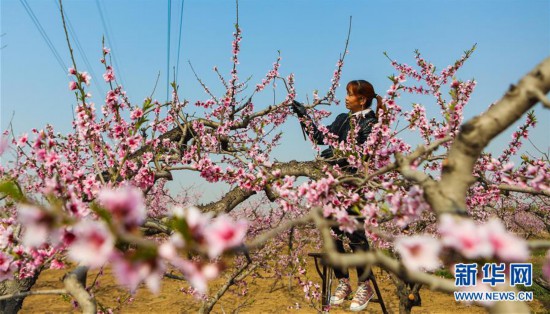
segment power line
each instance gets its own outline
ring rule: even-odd
[[[67,67],[64,63],[60,55],[53,44],[37,18],[34,13],[32,9],[26,0],[20,0],[20,1],[24,8],[27,13],[33,22],[35,26],[39,31],[42,37],[48,46],[58,63],[64,74],[67,74]]]
[[[177,59],[176,68],[175,79],[176,83],[178,81],[179,63],[180,56],[181,38],[182,28],[183,14],[184,4],[185,0],[182,0],[181,5],[180,18],[179,31],[178,42]]]
[[[0,50],[6,48],[7,46],[7,44],[2,46],[1,45]],[[6,34],[7,33],[2,33],[0,36],[0,38],[4,37]]]
[[[167,58],[166,79],[167,83],[166,92],[166,96],[167,102],[169,99],[169,92],[170,84],[169,80],[170,54],[170,43],[171,23],[171,0],[168,0],[168,14],[167,21],[168,19],[167,36]]]
[[[106,19],[104,15],[103,10],[100,4],[99,0],[95,1],[99,12],[103,28],[104,28],[105,34],[107,38],[107,41],[109,45],[112,50],[111,54],[113,57],[114,62],[116,69],[117,75],[122,85],[124,85],[124,83],[122,79],[122,71],[118,64],[117,58],[115,52],[114,54],[115,49],[116,51],[114,43],[111,39],[109,31],[109,30],[108,26],[107,28],[108,20],[106,24]]]
[[[94,71],[84,50],[82,47],[80,42],[73,27],[66,10],[64,10],[65,19],[67,20],[68,28],[70,34],[74,41],[79,52],[82,57],[86,67],[91,74],[93,78],[95,78],[96,82],[94,85],[100,94],[101,95],[105,95],[104,91],[101,87],[99,83],[101,81]],[[61,10],[59,6],[59,2],[57,0],[53,0],[56,4],[59,10]]]

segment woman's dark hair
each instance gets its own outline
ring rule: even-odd
[[[354,80],[347,83],[346,89],[349,93],[350,90],[352,94],[364,97],[366,100],[366,105],[364,109],[371,107],[373,99],[376,97],[376,93],[374,91],[372,84],[367,81],[363,80]]]

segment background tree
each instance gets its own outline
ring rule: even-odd
[[[2,279],[17,277],[18,281],[4,281],[5,294],[28,290],[43,267],[63,267],[67,258],[82,265],[68,275],[65,290],[51,293],[71,293],[87,313],[97,309],[93,298],[83,289],[86,270],[108,264],[117,270],[119,283],[133,292],[142,281],[155,292],[169,265],[180,271],[199,294],[207,292],[207,281],[218,276],[222,270],[220,259],[222,252],[247,253],[236,258],[226,285],[204,303],[202,310],[208,313],[227,288],[262,267],[270,267],[268,262],[289,237],[281,232],[291,229],[294,243],[287,260],[275,266],[279,270],[290,267],[297,271],[312,230],[302,226],[316,225],[332,265],[378,265],[402,281],[422,284],[447,292],[456,290],[454,283],[425,272],[466,261],[527,261],[530,247],[549,248],[548,241],[527,241],[506,230],[517,216],[505,214],[513,206],[533,224],[515,223],[536,235],[548,226],[549,158],[522,156],[520,166],[509,162],[536,121],[532,113],[514,135],[510,147],[496,158],[482,151],[490,141],[540,101],[549,108],[546,95],[550,89],[550,60],[545,60],[484,113],[463,124],[463,113],[476,82],[456,79],[456,73],[473,52],[475,46],[452,65],[439,71],[417,51],[416,68],[391,60],[397,73],[391,76],[378,123],[366,144],[338,143],[328,135],[326,143],[336,148],[336,157],[342,157],[359,170],[352,175],[322,160],[277,162],[271,154],[282,138],[281,128],[292,113],[289,108],[296,95],[293,74],[284,77],[279,73],[280,59],[276,60],[264,79],[249,92],[250,80],[241,80],[238,71],[241,31],[237,22],[232,47],[233,66],[227,78],[218,73],[226,92],[214,95],[204,82],[200,81],[209,98],[192,104],[181,98],[174,83],[171,102],[163,103],[148,98],[138,105],[132,104],[117,80],[107,47],[103,48],[104,80],[110,86],[99,112],[86,91],[91,76],[78,70],[74,59],[69,86],[77,98],[72,132],[60,135],[51,125],[10,141],[16,157],[2,168],[4,203],[2,226]],[[233,188],[218,201],[194,207],[185,199],[171,199],[164,185],[176,171],[194,171],[209,182],[227,182]],[[378,248],[390,248],[395,254],[389,256],[376,249],[368,253],[343,256],[335,252],[328,227],[335,221],[344,231],[362,227]],[[320,120],[330,114],[319,107],[337,102],[335,95],[348,47],[337,62],[330,90],[323,96],[316,93],[307,108],[312,119],[327,133]],[[422,105],[417,104],[407,111],[399,101],[402,92],[432,95],[442,115],[428,118]],[[254,105],[254,96],[278,80],[287,94],[282,102],[268,106]],[[406,143],[398,126],[402,122],[406,131],[418,133],[425,143],[414,149]],[[238,206],[258,193],[274,204],[268,212],[256,205]],[[351,207],[366,221],[361,223],[346,211]],[[144,235],[149,234],[163,240],[161,245]],[[194,113],[193,105],[204,109],[204,115]],[[520,303],[516,311],[529,310]],[[4,138],[1,151],[9,144]],[[301,284],[310,289],[310,281]],[[416,82],[407,86],[408,78]]]

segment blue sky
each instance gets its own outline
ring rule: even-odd
[[[240,74],[241,78],[252,76],[253,85],[270,69],[280,49],[282,58],[280,71],[282,75],[295,74],[298,99],[305,101],[313,90],[326,91],[347,34],[349,16],[353,16],[351,38],[341,83],[356,79],[365,79],[373,83],[377,92],[382,94],[391,86],[387,76],[394,72],[383,52],[404,63],[414,64],[414,49],[419,49],[426,58],[442,68],[461,56],[462,52],[477,43],[477,50],[456,77],[463,79],[476,78],[478,84],[466,112],[467,118],[480,113],[502,96],[508,87],[550,54],[550,0],[445,1],[437,0],[403,1],[329,1],[281,0],[277,1],[241,0],[239,4],[239,21],[243,34]],[[99,2],[107,25],[112,49],[119,65],[114,68],[133,102],[139,103],[152,92],[159,71],[160,79],[154,98],[166,100],[167,34],[168,0],[68,1],[63,5],[96,77],[92,80],[91,91],[98,106],[102,103],[101,92],[106,90],[106,84],[102,83],[101,40],[105,32],[98,8]],[[16,135],[51,122],[60,132],[69,130],[72,116],[71,105],[75,103],[74,95],[67,88],[69,78],[58,63],[24,9],[20,0],[1,0],[1,97],[1,128],[5,129],[13,114],[13,124]],[[222,88],[212,70],[215,65],[224,73],[229,73],[235,9],[235,1],[185,0],[184,7],[178,77],[182,96],[192,102],[207,98],[192,74],[188,62],[192,63],[198,74],[214,91],[221,92]],[[68,68],[70,64],[60,17],[55,0],[26,0]],[[314,154],[308,143],[304,143],[298,124],[290,120],[285,127],[286,144],[275,155],[280,160],[304,160],[313,158]],[[544,150],[548,150],[550,112],[542,110],[539,104],[536,111],[540,123],[531,140]],[[181,0],[172,0],[170,67],[176,66]],[[405,97],[401,103],[406,110],[413,101],[423,103],[431,114],[438,113],[433,101],[423,98]],[[254,100],[258,109],[274,101],[272,92],[268,89]],[[489,150],[501,150],[511,136],[509,131],[491,144]],[[79,70],[88,70],[78,50],[74,47]],[[336,95],[342,100],[345,92],[342,86]],[[328,108],[334,112],[343,112],[345,107]],[[526,150],[535,151],[527,142]],[[282,94],[276,94],[277,100],[282,100]]]

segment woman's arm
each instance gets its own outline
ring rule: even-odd
[[[380,109],[384,110],[382,111],[385,112],[387,111],[386,107],[383,102],[383,98],[379,95],[376,94],[377,105],[376,114],[376,118],[378,118]]]
[[[369,136],[372,131],[372,127],[378,122],[377,118],[375,114],[371,113],[371,115],[366,117],[365,119],[360,122],[360,129],[357,136],[357,143],[360,145],[367,141]]]
[[[307,128],[304,122],[300,121],[302,127],[311,137],[314,142],[319,145],[324,145],[324,135],[318,128],[312,120],[307,114],[305,106],[297,101],[293,101],[292,106],[293,110],[299,118],[302,118],[309,121],[311,126],[310,128]],[[327,127],[331,132],[333,126],[336,121]]]

